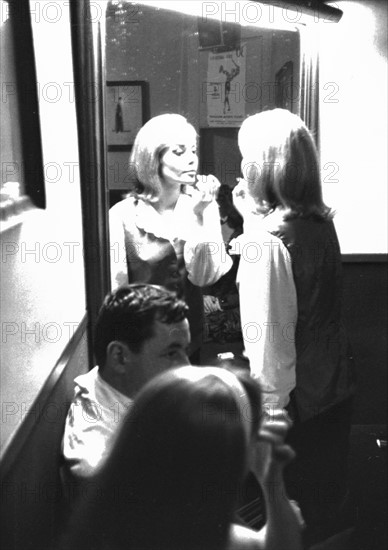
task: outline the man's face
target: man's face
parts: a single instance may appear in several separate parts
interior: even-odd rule
[[[190,364],[187,354],[188,347],[190,343],[189,321],[185,319],[177,323],[167,324],[154,319],[153,328],[153,335],[143,343],[141,350],[137,353],[131,353],[131,370],[135,369],[144,384],[151,380],[154,376],[174,367],[184,366]]]

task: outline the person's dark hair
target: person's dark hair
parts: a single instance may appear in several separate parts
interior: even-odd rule
[[[278,207],[285,209],[285,218],[302,217],[302,218],[331,219],[334,214],[328,206],[323,202],[318,152],[312,134],[299,116],[285,109],[278,108],[253,115],[244,120],[238,135],[239,146],[243,157],[242,169],[247,180],[250,193],[256,200],[259,212],[266,214]]]
[[[155,319],[168,324],[180,322],[186,317],[188,310],[186,303],[177,297],[175,293],[160,286],[147,284],[132,284],[121,286],[107,295],[99,312],[94,331],[94,351],[96,361],[100,368],[104,367],[106,360],[106,350],[109,343],[115,340],[124,342],[135,353],[140,351],[145,341],[153,336],[153,323]]]
[[[260,388],[248,374],[233,373],[222,368],[189,366],[168,371],[150,381],[139,393],[131,410],[123,423],[111,454],[95,481],[95,490],[83,504],[86,515],[78,514],[77,528],[72,534],[78,542],[86,540],[91,548],[101,549],[101,540],[109,547],[119,550],[126,548],[140,550],[225,550],[238,492],[248,465],[248,448],[251,436],[259,427],[261,412]]]
[[[228,220],[228,224],[235,229],[239,228],[243,226],[243,219],[234,205],[233,200],[233,195],[232,190],[230,186],[226,184],[221,184],[218,191],[217,198],[217,204],[218,202],[221,217],[227,216]]]

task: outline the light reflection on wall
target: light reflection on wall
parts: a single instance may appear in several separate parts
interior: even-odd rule
[[[387,58],[386,37],[387,3],[375,0],[370,2],[340,2],[345,15],[338,24],[330,25],[320,25],[320,134],[324,195],[326,202],[337,211],[335,221],[343,254],[387,253]]]

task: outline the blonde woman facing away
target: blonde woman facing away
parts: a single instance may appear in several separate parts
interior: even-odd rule
[[[219,182],[214,176],[198,176],[197,136],[194,128],[184,117],[177,114],[163,114],[150,119],[140,130],[135,140],[130,160],[130,169],[133,173],[135,182],[129,196],[111,208],[109,217],[111,262],[111,279],[113,288],[125,283],[142,282],[160,285],[177,292],[188,303],[191,332],[190,354],[192,362],[198,363],[204,317],[201,287],[213,284],[230,269],[232,262],[224,250],[216,198]]]
[[[346,458],[354,389],[354,371],[341,314],[341,255],[332,212],[323,202],[318,157],[313,137],[299,116],[282,109],[274,109],[248,117],[242,124],[238,137],[242,160],[243,178],[234,190],[234,204],[244,217],[244,233],[234,241],[232,249],[241,256],[237,278],[245,349],[250,362],[251,374],[261,382],[265,409],[270,413],[272,409],[287,408],[294,422],[289,438],[297,453],[297,460],[288,468],[290,496],[299,502],[311,539],[323,538],[329,534],[346,492]]]

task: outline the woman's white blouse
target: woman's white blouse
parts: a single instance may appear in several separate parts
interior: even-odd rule
[[[263,393],[263,400],[266,408],[283,408],[288,404],[290,393],[295,386],[296,351],[295,346],[295,333],[297,318],[297,298],[292,269],[291,258],[287,249],[280,239],[257,226],[253,230],[246,232],[232,241],[230,253],[240,255],[237,283],[239,289],[241,322],[246,356],[248,357],[252,376],[259,380]]]
[[[128,269],[127,262],[128,244],[125,237],[129,235],[133,241],[131,244],[134,256],[142,256],[138,234],[142,232],[153,235],[158,239],[163,239],[169,241],[173,247],[178,258],[183,254],[185,264],[189,280],[195,285],[202,287],[213,284],[230,269],[232,262],[226,251],[223,243],[217,202],[213,201],[205,210],[202,224],[199,224],[193,211],[192,199],[189,195],[181,194],[171,217],[161,216],[150,203],[130,197],[118,203],[111,208],[109,214],[111,277],[112,289],[128,282]]]

